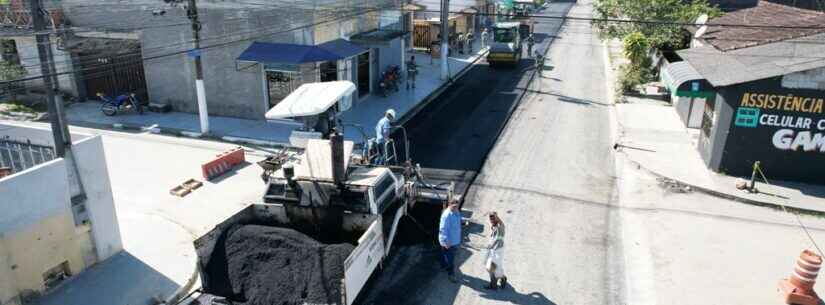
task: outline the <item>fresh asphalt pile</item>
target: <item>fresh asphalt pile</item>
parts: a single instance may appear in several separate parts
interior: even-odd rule
[[[254,305],[342,304],[341,280],[344,276],[345,260],[355,247],[350,244],[323,244],[308,236],[292,229],[255,225],[235,225],[229,229],[223,243],[215,246],[225,251],[225,256],[214,261],[226,270],[227,277],[213,280],[229,282],[218,284],[230,286],[234,295],[230,297],[235,304]]]

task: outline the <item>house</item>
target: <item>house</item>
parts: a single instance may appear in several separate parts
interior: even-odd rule
[[[68,65],[57,70],[65,79],[60,83],[83,100],[94,99],[97,92],[113,95],[132,92],[151,102],[169,103],[175,111],[198,113],[193,56],[201,56],[204,73],[205,94],[210,115],[263,120],[265,112],[303,83],[331,80],[351,80],[358,86],[359,98],[364,98],[377,90],[380,73],[390,65],[403,65],[405,32],[398,3],[388,0],[372,2],[367,5],[354,1],[291,1],[283,0],[254,3],[243,1],[198,0],[201,50],[193,50],[193,34],[184,3],[169,5],[168,1],[140,0],[108,5],[98,5],[88,0],[66,0],[59,3],[64,22],[71,25],[72,31],[61,31],[57,39],[56,60]],[[307,52],[332,51],[326,57],[295,59],[285,55],[278,46],[287,46]],[[18,48],[19,57],[31,59],[27,66],[38,66],[36,49]]]
[[[0,178],[0,207],[4,211],[0,216],[0,304],[7,305],[21,304],[60,285],[63,280],[76,275],[121,251],[122,245],[105,158],[101,136],[73,134],[72,159],[62,158],[55,155],[51,130],[0,124],[0,167],[11,174]]]
[[[487,19],[493,20],[492,16],[483,17],[482,15],[495,14],[495,6],[493,1],[481,0],[456,0],[450,2],[448,21],[449,37],[455,37],[461,34],[476,34]],[[441,7],[435,2],[414,1],[405,7],[412,15],[412,39],[411,44],[414,49],[425,51],[429,51],[434,42],[439,41],[441,29]]]
[[[707,166],[712,170],[733,175],[746,176],[751,174],[754,162],[759,161],[770,178],[800,181],[821,182],[820,172],[825,171],[825,163],[821,162],[825,149],[825,59],[825,27],[825,13],[768,2],[761,0],[757,6],[732,12],[709,21],[707,30],[693,40],[691,48],[676,52],[682,61],[675,61],[663,69],[662,74],[670,75],[667,85],[676,96],[689,98],[676,100],[675,107],[689,127],[699,127],[698,149]],[[714,27],[713,24],[765,25],[771,27]]]

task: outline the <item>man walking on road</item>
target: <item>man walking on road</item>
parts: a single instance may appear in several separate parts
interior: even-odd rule
[[[441,265],[447,272],[449,280],[454,283],[457,282],[455,275],[455,256],[461,241],[461,217],[457,202],[451,201],[446,209],[442,212],[439,225],[439,232],[438,237],[442,252]]]
[[[535,43],[534,35],[531,32],[527,39],[527,42],[528,48],[527,50],[528,56],[534,55],[533,54],[532,50]]]

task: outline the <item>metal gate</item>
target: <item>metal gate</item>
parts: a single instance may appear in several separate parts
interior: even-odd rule
[[[427,49],[427,50],[431,47],[432,39],[431,29],[432,27],[430,23],[414,23],[413,40],[413,48],[422,49]]]
[[[87,95],[91,97],[98,93],[103,93],[111,96],[129,93],[135,93],[143,102],[148,101],[148,93],[146,88],[146,84],[142,59],[142,56],[138,50],[137,54],[132,53],[120,54],[80,53],[79,57],[82,69],[82,78],[86,88]]]
[[[0,141],[0,168],[9,168],[13,174],[35,166],[55,159],[54,149],[51,147],[32,144],[30,143],[4,139]]]

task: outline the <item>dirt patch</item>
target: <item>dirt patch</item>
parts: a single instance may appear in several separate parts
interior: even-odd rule
[[[236,304],[257,305],[341,304],[342,297],[341,284],[344,274],[344,262],[355,246],[349,244],[323,244],[306,235],[291,229],[256,225],[237,225],[230,228],[223,243],[216,245],[216,250],[225,251],[225,256],[212,258],[216,268],[226,270],[226,276],[211,278],[218,285],[231,287],[232,294],[226,296]]]

